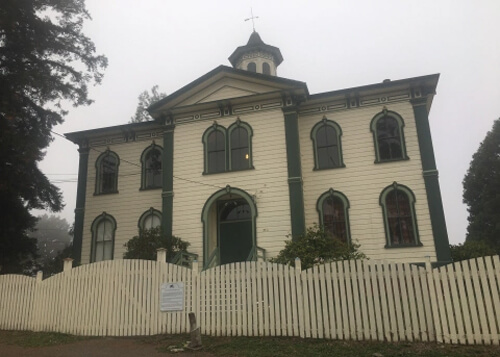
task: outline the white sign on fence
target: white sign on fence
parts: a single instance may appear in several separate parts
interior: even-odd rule
[[[177,282],[175,283],[165,283],[161,285],[160,304],[160,311],[182,311],[184,307],[184,282]]]

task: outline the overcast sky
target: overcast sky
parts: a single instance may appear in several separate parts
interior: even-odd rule
[[[462,202],[462,181],[474,153],[500,113],[500,0],[430,0],[408,1],[395,0],[307,1],[248,1],[85,0],[93,20],[86,23],[84,33],[93,40],[99,53],[108,56],[109,63],[102,85],[91,89],[90,96],[96,102],[89,107],[71,108],[64,124],[56,127],[53,131],[64,133],[127,123],[135,111],[140,93],[158,83],[161,91],[169,94],[222,64],[230,66],[227,59],[237,46],[246,44],[251,33],[250,7],[258,18],[254,24],[264,42],[280,48],[285,60],[278,69],[278,76],[307,82],[310,94],[381,82],[386,78],[394,80],[437,73],[441,74],[430,115],[430,122],[450,241],[456,243],[464,242],[467,223],[467,211]],[[74,217],[78,163],[77,146],[57,136],[40,166],[52,182],[62,189],[66,206],[60,214],[72,224]]]

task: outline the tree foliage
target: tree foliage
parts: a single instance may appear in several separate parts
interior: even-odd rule
[[[135,115],[131,117],[129,123],[134,123],[153,120],[149,114],[147,110],[149,106],[167,96],[165,93],[158,93],[158,85],[154,85],[151,89],[151,94],[146,90],[141,93],[138,98],[139,102],[136,111]]]
[[[306,234],[300,236],[295,240],[289,240],[285,241],[285,248],[281,250],[277,257],[269,259],[272,263],[289,264],[295,267],[295,259],[298,257],[301,261],[301,265],[302,269],[306,269],[318,264],[341,260],[364,259],[367,257],[358,250],[361,245],[353,243],[345,243],[338,239],[333,237],[321,227],[315,226],[307,229]]]
[[[486,256],[497,255],[496,250],[492,247],[485,241],[479,241],[469,240],[462,244],[450,245],[450,250],[452,258],[454,262],[480,257]]]
[[[142,230],[138,236],[135,236],[125,244],[126,250],[123,257],[126,259],[137,259],[156,260],[157,254],[157,249],[164,248],[167,250],[167,261],[170,262],[179,251],[186,252],[190,244],[175,236],[169,237],[166,236],[161,233],[161,227],[153,228],[152,229]]]
[[[468,171],[463,181],[464,188],[463,197],[464,203],[468,205],[468,209],[469,215],[466,241],[483,241],[494,248],[500,254],[500,118],[494,122],[492,130],[488,132],[484,140],[480,145],[478,151],[474,154]]]
[[[91,18],[82,0],[3,0],[0,9],[0,218],[0,263],[2,273],[22,271],[24,258],[31,259],[36,253],[36,242],[28,237],[28,232],[34,228],[36,219],[28,212],[32,209],[47,209],[58,212],[63,206],[60,192],[39,169],[37,164],[44,156],[44,151],[52,140],[51,131],[54,126],[63,122],[63,116],[68,113],[62,106],[67,103],[75,106],[91,104],[88,94],[88,83],[100,83],[107,61],[104,56],[97,55],[92,41],[82,33],[83,21]]]

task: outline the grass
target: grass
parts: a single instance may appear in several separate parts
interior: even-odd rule
[[[393,343],[362,341],[350,341],[307,339],[282,337],[220,337],[202,336],[203,347],[202,352],[209,353],[215,356],[254,357],[279,357],[312,356],[316,357],[331,356],[384,356],[411,357],[415,356],[438,357],[446,356],[453,357],[500,357],[500,346],[476,346],[448,345],[432,343]],[[99,337],[83,337],[57,333],[17,331],[0,331],[0,344],[11,344],[23,347],[43,347],[66,344],[85,340],[95,339]],[[153,345],[160,352],[170,355],[169,348],[176,347],[182,347],[189,339],[189,335],[156,335],[158,336],[136,337],[132,338],[139,343]],[[182,352],[174,354],[182,356]]]
[[[415,356],[438,357],[446,356],[455,357],[485,357],[500,356],[500,346],[477,346],[447,345],[432,343],[388,343],[382,342],[325,340],[279,337],[220,337],[202,336],[203,351],[218,356],[258,357],[278,357],[311,356],[318,357],[329,356],[373,356],[377,353],[385,357],[391,356],[410,357]],[[156,344],[159,351],[169,354],[169,346],[182,347],[189,338],[187,335],[163,336],[145,337],[142,342]]]
[[[67,344],[87,339],[89,339],[89,337],[76,336],[67,334],[48,332],[15,331],[6,331],[0,330],[0,344],[9,344],[24,347],[43,347],[56,345]]]

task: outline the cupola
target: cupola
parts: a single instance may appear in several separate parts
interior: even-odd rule
[[[253,31],[246,46],[240,46],[233,52],[229,58],[229,60],[234,68],[235,68],[268,75],[277,76],[277,68],[283,60],[280,50],[276,47],[264,43],[259,35],[256,31]]]

